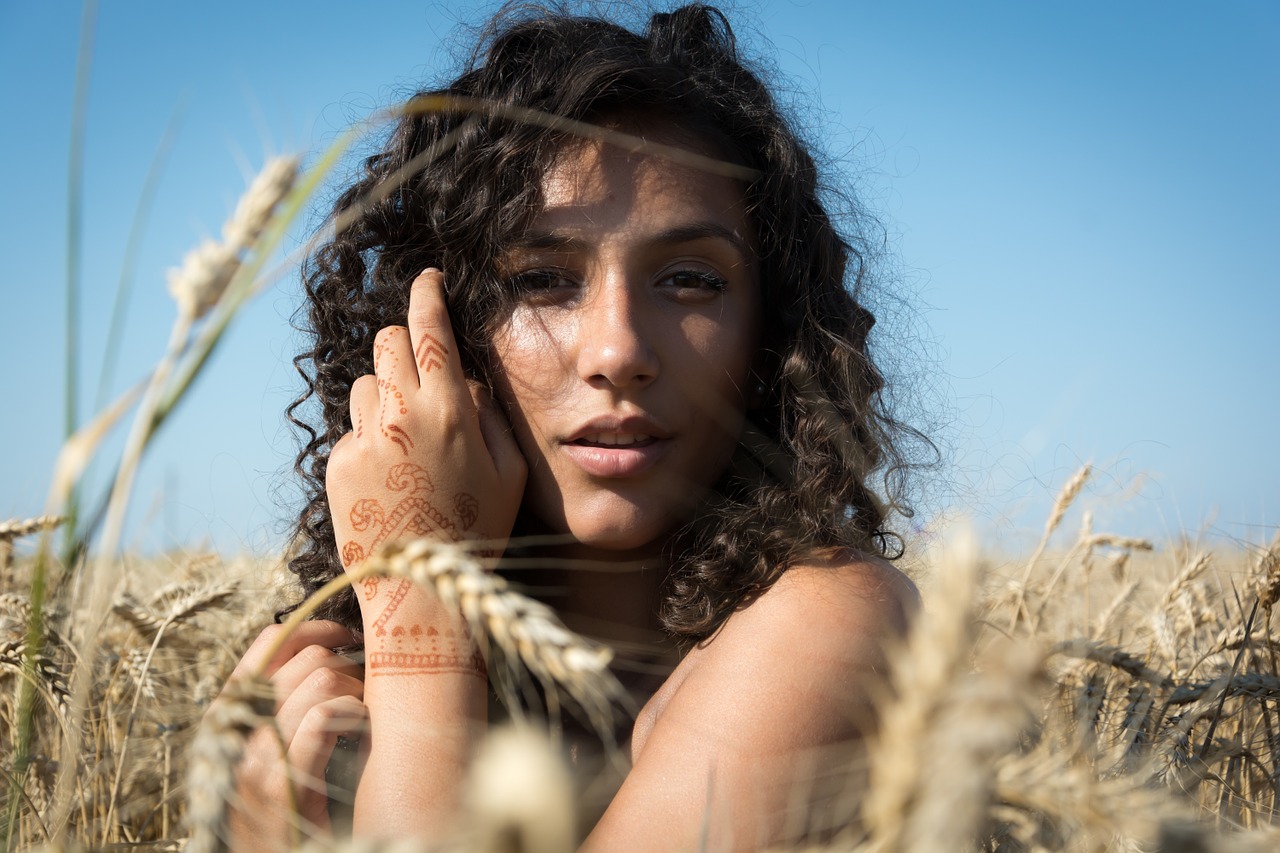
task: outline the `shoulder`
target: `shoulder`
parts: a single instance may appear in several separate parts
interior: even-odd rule
[[[768,740],[781,733],[812,745],[857,737],[868,723],[871,698],[880,688],[888,649],[903,637],[919,601],[915,586],[904,574],[883,560],[841,553],[820,556],[792,567],[767,591],[748,606],[732,614],[715,634],[693,649],[640,716],[635,747],[642,748],[649,731],[665,717],[705,713],[715,707],[717,717],[733,716],[740,732],[760,726],[760,737]],[[778,718],[787,718],[797,725],[786,729],[775,726]]]
[[[849,643],[879,643],[903,635],[920,604],[919,594],[911,580],[886,560],[845,551],[817,555],[789,568],[772,587],[750,605],[732,615],[707,645],[721,642],[725,646],[735,645],[740,635],[802,632],[812,644],[847,647]]]

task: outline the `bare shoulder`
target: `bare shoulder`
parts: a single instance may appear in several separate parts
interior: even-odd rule
[[[788,569],[770,589],[746,607],[733,613],[715,634],[690,651],[670,679],[646,707],[637,723],[633,747],[638,755],[655,724],[670,712],[734,717],[739,731],[750,730],[756,722],[768,732],[807,732],[819,741],[855,737],[885,668],[887,650],[903,637],[920,600],[913,583],[887,561],[844,553],[812,559]],[[771,723],[780,716],[810,723],[791,729],[778,728]]]
[[[812,780],[826,777],[826,767],[854,767],[863,737],[875,727],[875,700],[883,685],[885,652],[905,631],[918,599],[912,582],[885,561],[842,555],[823,556],[792,567],[765,593],[727,619],[718,632],[691,650],[638,718],[632,744],[634,767],[587,848],[612,849],[617,839],[641,837],[657,825],[681,826],[689,838],[696,837],[709,813],[731,815],[734,827],[759,828],[762,840],[777,838],[799,786],[816,793]]]
[[[815,653],[825,648],[842,658],[859,649],[872,650],[903,636],[921,600],[914,584],[907,576],[883,559],[843,551],[809,559],[788,569],[769,590],[743,609],[733,614],[707,647],[719,642],[727,653],[746,637],[773,636],[795,642],[800,639]]]

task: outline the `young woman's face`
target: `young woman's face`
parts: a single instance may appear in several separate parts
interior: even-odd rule
[[[503,318],[495,338],[498,389],[530,469],[524,506],[552,530],[567,533],[586,546],[615,551],[657,547],[725,469],[740,434],[760,321],[757,269],[741,191],[735,181],[657,156],[630,154],[602,143],[582,142],[565,147],[541,180],[545,207],[526,234],[502,257],[502,271],[518,291],[513,310]]]

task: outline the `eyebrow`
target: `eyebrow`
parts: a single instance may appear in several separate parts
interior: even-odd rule
[[[674,227],[652,237],[646,242],[652,246],[676,245],[706,239],[720,240],[729,243],[747,263],[754,259],[754,251],[744,239],[731,229],[714,222],[699,222]],[[561,232],[551,231],[528,231],[512,242],[511,249],[537,250],[570,253],[584,252],[589,249],[589,242]]]

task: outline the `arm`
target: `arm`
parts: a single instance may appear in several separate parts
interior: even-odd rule
[[[352,386],[350,406],[353,429],[335,444],[328,464],[326,485],[339,552],[348,571],[390,540],[427,536],[445,541],[480,540],[499,550],[510,532],[523,490],[525,464],[494,407],[469,387],[462,370],[444,302],[442,274],[429,269],[412,286],[407,326],[381,329],[375,343],[375,376],[363,376]],[[363,618],[367,669],[364,693],[370,724],[370,751],[355,803],[354,831],[358,835],[393,837],[444,835],[456,810],[457,796],[476,739],[485,726],[487,684],[481,657],[457,613],[450,612],[430,590],[416,588],[408,580],[382,578],[361,580],[355,587]]]
[[[715,636],[691,652],[673,677],[674,690],[660,692],[638,721],[633,770],[583,848],[587,850],[651,850],[696,849],[704,836],[709,849],[750,849],[784,840],[789,808],[806,808],[814,798],[813,780],[826,769],[847,768],[862,738],[874,724],[870,701],[883,673],[885,643],[901,636],[916,599],[909,580],[883,562],[834,562],[792,568],[761,598],[732,616]]]

